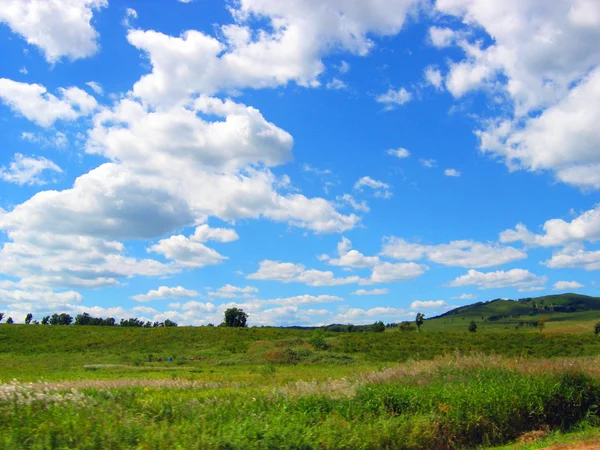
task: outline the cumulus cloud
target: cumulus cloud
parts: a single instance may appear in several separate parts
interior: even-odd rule
[[[476,299],[477,297],[476,295],[472,294],[462,294],[459,296],[452,297],[453,300],[469,300]]]
[[[257,288],[250,286],[243,287],[239,287],[228,284],[224,286],[219,288],[215,291],[210,292],[207,294],[211,297],[231,299],[232,298],[247,298],[252,297],[259,292]]]
[[[548,247],[555,246],[564,246],[573,243],[584,241],[595,242],[600,240],[600,205],[597,205],[594,209],[588,210],[569,222],[562,219],[551,219],[545,222],[543,226],[543,234],[536,234],[528,230],[524,224],[520,223],[513,229],[503,231],[500,235],[500,242],[506,243],[515,242],[522,242],[527,245]]]
[[[357,268],[365,268],[372,267],[380,263],[378,256],[366,256],[358,251],[351,248],[352,245],[350,240],[342,236],[342,240],[338,244],[338,258],[327,259],[330,265]]]
[[[130,297],[135,300],[139,302],[145,302],[155,300],[169,299],[176,298],[193,298],[198,296],[198,292],[191,290],[186,289],[180,286],[174,287],[161,286],[156,290],[151,290],[144,294],[140,294]]]
[[[354,190],[363,191],[365,187],[372,189],[375,193],[376,197],[386,198],[391,198],[392,194],[390,190],[390,185],[381,181],[372,178],[368,176],[364,176],[359,179],[354,185]]]
[[[441,90],[443,87],[443,77],[440,70],[432,66],[427,66],[424,71],[424,77],[427,84],[433,86],[437,90]]]
[[[451,168],[444,170],[444,175],[450,177],[459,177],[461,176],[461,172],[455,169]]]
[[[600,270],[600,250],[592,251],[587,251],[578,245],[572,245],[552,254],[551,259],[541,263],[548,267],[553,268],[582,268],[589,271]]]
[[[30,0],[26,1],[16,0],[0,0],[0,22],[6,23],[12,31],[25,39],[29,44],[37,46],[44,54],[47,61],[53,63],[57,61],[64,56],[73,60],[90,56],[97,52],[98,46],[97,42],[98,34],[91,24],[94,12],[108,5],[108,0]]]
[[[340,196],[337,196],[336,199],[340,203],[349,205],[353,210],[366,213],[370,211],[370,208],[365,200],[358,201],[351,195],[346,193]]]
[[[488,244],[465,240],[459,241],[452,241],[448,244],[426,245],[408,242],[403,239],[395,237],[386,237],[384,241],[381,255],[401,260],[419,260],[425,258],[432,262],[444,265],[468,268],[486,268],[505,264],[526,258],[527,254],[521,250],[511,247]]]
[[[473,270],[469,270],[467,274],[459,277],[449,283],[449,286],[455,287],[470,286],[476,286],[480,289],[490,289],[512,287],[523,292],[542,289],[547,281],[547,276],[538,276],[524,269],[513,269],[508,271],[499,271],[484,273]]]
[[[97,108],[97,101],[86,92],[76,87],[62,88],[58,89],[58,97],[48,92],[44,86],[37,84],[31,84],[19,82],[4,78],[0,78],[0,99],[14,111],[43,127],[50,127],[56,120],[72,121],[82,116],[88,115]]]
[[[384,288],[379,288],[381,289],[374,289],[370,290],[360,289],[353,292],[352,291],[352,295],[363,296],[368,296],[385,295],[389,293],[389,290]]]
[[[89,81],[89,82],[84,83],[93,90],[95,93],[99,95],[103,95],[104,91],[101,84],[97,82],[93,81]]]
[[[393,149],[389,149],[385,152],[389,155],[395,156],[396,157],[400,159],[406,158],[410,156],[410,152],[407,149],[399,147],[401,148]]]
[[[443,308],[448,306],[446,302],[442,300],[437,300],[435,301],[413,301],[410,306],[410,308],[415,310],[420,309],[426,309]]]
[[[152,66],[152,73],[144,76],[135,84],[133,91],[135,95],[153,103],[169,103],[196,93],[210,94],[232,89],[273,87],[295,82],[302,86],[319,86],[318,76],[325,70],[321,58],[334,49],[341,49],[359,55],[366,55],[375,44],[367,35],[394,35],[402,28],[407,12],[416,3],[412,0],[394,0],[387,2],[356,0],[330,0],[326,4],[294,0],[270,0],[258,2],[254,0],[243,0],[230,7],[235,23],[221,26],[218,34],[221,40],[198,31],[190,30],[177,37],[150,30],[130,30],[126,38],[134,46],[147,54]],[[260,30],[252,29],[248,24],[258,18],[265,24]]]
[[[387,109],[391,109],[399,105],[403,105],[409,102],[412,98],[412,94],[404,88],[401,88],[397,90],[390,88],[388,91],[376,97],[376,102],[385,104]]]
[[[453,29],[443,27],[431,26],[428,31],[430,41],[435,47],[440,48],[444,48],[449,46],[453,44],[455,37],[455,33]]]
[[[47,183],[41,176],[44,171],[50,171],[62,173],[62,169],[53,162],[43,157],[26,157],[19,153],[16,153],[13,160],[8,167],[4,166],[0,167],[0,179],[12,183],[20,185],[39,185]]]
[[[563,291],[566,290],[575,290],[580,289],[584,287],[584,285],[578,282],[574,281],[557,281],[553,286],[553,290]]]

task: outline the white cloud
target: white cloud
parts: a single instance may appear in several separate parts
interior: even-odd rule
[[[41,147],[52,147],[61,149],[69,146],[69,141],[66,134],[58,131],[51,134],[44,133],[40,133],[26,132],[21,133],[21,139],[37,145]]]
[[[389,149],[385,152],[389,155],[391,155],[401,159],[406,158],[410,156],[410,152],[407,149],[403,148],[398,148],[396,149]]]
[[[424,75],[426,82],[430,85],[434,87],[438,90],[441,90],[443,87],[443,77],[439,69],[432,66],[425,67]]]
[[[410,308],[414,310],[419,309],[424,309],[443,308],[448,306],[446,302],[442,300],[437,300],[435,301],[413,301],[411,304]]]
[[[491,289],[512,287],[524,292],[532,290],[541,290],[547,281],[547,276],[538,276],[524,269],[513,269],[508,271],[499,271],[484,273],[473,270],[469,270],[467,274],[459,277],[452,281],[449,285],[453,287],[470,286],[476,286],[480,289]]]
[[[323,176],[332,174],[331,170],[327,169],[318,169],[306,163],[302,165],[302,170],[305,172],[312,173]]]
[[[196,227],[194,234],[190,236],[190,240],[197,242],[216,241],[226,243],[231,242],[240,239],[235,230],[231,229],[221,228],[212,228],[205,224]]]
[[[140,294],[130,297],[136,301],[143,302],[157,300],[176,298],[193,298],[198,296],[198,292],[191,290],[186,289],[180,286],[174,287],[161,286],[156,290],[151,290],[145,294]]]
[[[481,151],[503,158],[509,168],[533,171],[551,171],[559,181],[585,188],[600,188],[600,155],[597,150],[600,146],[600,134],[596,125],[600,122],[600,67],[588,75],[561,100],[555,103],[538,115],[521,122],[501,121],[491,122],[487,128],[478,132]]]
[[[203,244],[195,241],[182,235],[175,235],[162,240],[148,248],[148,251],[161,254],[167,258],[174,261],[177,265],[190,268],[198,268],[210,265],[220,264],[224,260],[228,258],[221,255],[213,249],[207,247]]]
[[[0,0],[0,22],[6,23],[13,32],[21,36],[30,44],[40,48],[49,62],[55,62],[64,56],[72,60],[93,55],[98,49],[97,41],[98,34],[91,24],[94,11],[108,6],[108,0],[26,0]]]
[[[14,111],[43,127],[48,127],[58,120],[72,121],[82,116],[88,115],[96,109],[97,103],[95,99],[84,91],[76,87],[62,88],[58,89],[59,97],[50,94],[43,85],[23,83],[0,77],[0,99]]]
[[[254,296],[258,292],[257,288],[249,286],[243,287],[238,287],[228,284],[224,286],[219,288],[215,291],[210,292],[207,294],[211,297],[222,298],[249,298]]]
[[[444,170],[444,175],[450,177],[459,177],[461,176],[461,172],[455,169],[451,168]]]
[[[377,265],[381,262],[377,256],[365,256],[356,250],[351,250],[351,241],[344,237],[342,239],[338,245],[338,258],[328,259],[329,265],[357,268],[369,268]]]
[[[459,296],[452,297],[453,300],[469,300],[476,299],[477,297],[476,295],[472,294],[462,294]]]
[[[363,212],[366,213],[370,211],[370,209],[365,199],[359,202],[355,200],[353,196],[349,194],[344,194],[335,198],[337,201],[343,203],[350,205],[355,211]]]
[[[366,187],[370,188],[375,192],[375,196],[387,199],[391,198],[392,194],[390,190],[390,185],[381,181],[373,179],[368,176],[364,176],[357,181],[354,185],[354,189],[361,191]]]
[[[553,290],[558,290],[562,291],[567,290],[575,290],[580,289],[584,287],[584,285],[578,282],[574,281],[557,281],[553,286]]]
[[[219,32],[220,40],[197,31],[186,31],[178,38],[151,30],[129,30],[127,37],[130,43],[147,54],[152,65],[152,73],[144,76],[135,85],[133,91],[135,95],[153,103],[169,103],[184,98],[193,93],[209,94],[231,89],[276,87],[293,81],[302,86],[319,86],[318,76],[325,70],[321,58],[332,51],[340,49],[359,55],[366,55],[374,45],[367,35],[394,35],[402,28],[407,11],[416,3],[412,0],[392,0],[387,2],[356,0],[330,0],[325,4],[313,1],[283,0],[241,0],[230,7],[236,23],[221,26]],[[248,24],[255,23],[258,18],[265,24],[261,30],[251,29]]]
[[[395,263],[383,262],[373,268],[370,279],[362,284],[381,283],[386,283],[410,281],[422,275],[425,271],[429,269],[426,265],[417,264],[412,262],[408,263]]]
[[[88,81],[90,82],[86,82],[85,84],[92,89],[95,93],[99,95],[103,95],[104,92],[102,87],[100,83],[93,81]]]
[[[412,97],[412,94],[404,88],[401,88],[397,90],[390,88],[387,92],[376,97],[376,101],[387,105],[387,109],[390,109],[398,105],[402,105],[410,101]]]
[[[331,286],[358,283],[360,279],[357,275],[344,278],[336,278],[332,271],[321,271],[313,269],[306,269],[305,265],[268,260],[264,260],[260,262],[258,271],[247,276],[248,279],[277,281],[285,283],[295,282],[302,283],[312,286]]]
[[[62,169],[51,161],[43,157],[26,157],[16,152],[13,160],[8,167],[4,166],[0,167],[0,179],[12,183],[20,185],[39,185],[47,183],[39,176],[45,171],[52,171],[62,173]]]
[[[389,290],[384,288],[380,288],[382,289],[376,289],[368,290],[360,289],[353,292],[352,291],[352,295],[363,296],[368,296],[385,295],[389,293]]]
[[[312,286],[332,286],[350,284],[355,284],[368,285],[378,283],[387,283],[408,281],[416,278],[424,273],[429,267],[414,263],[402,263],[394,264],[386,262],[380,263],[372,268],[371,276],[368,278],[362,278],[358,276],[352,276],[341,278],[336,278],[332,271],[323,271],[312,269],[306,269],[304,265],[291,263],[285,263],[268,260],[264,260],[260,263],[258,271],[247,276],[248,279],[277,281],[285,283],[297,282]]]
[[[336,90],[344,90],[348,88],[348,85],[343,81],[335,77],[325,85],[327,89]]]
[[[594,208],[585,212],[569,222],[562,219],[551,219],[545,222],[543,226],[544,234],[536,234],[528,230],[524,224],[517,224],[515,229],[503,231],[500,235],[500,242],[506,243],[513,242],[522,242],[527,245],[548,247],[551,246],[562,246],[581,241],[586,241],[595,242],[600,240],[600,204]]]
[[[440,48],[444,48],[449,46],[453,44],[455,37],[455,33],[452,29],[448,28],[434,26],[429,28],[429,38],[431,42],[435,47]]]
[[[497,266],[526,258],[527,254],[523,251],[510,247],[487,244],[467,240],[459,241],[452,241],[448,244],[426,245],[411,243],[403,239],[395,237],[384,238],[384,243],[381,255],[401,260],[419,260],[426,257],[429,261],[444,265],[468,268],[483,268]]]
[[[421,159],[419,160],[424,167],[428,168],[432,168],[436,167],[437,163],[438,162],[434,159]]]
[[[338,66],[336,67],[340,73],[344,74],[349,72],[350,68],[350,64],[347,62],[343,60],[342,60]]]
[[[338,314],[331,319],[332,323],[368,324],[380,320],[387,322],[398,322],[413,318],[414,317],[414,313],[401,308],[387,307],[378,306],[370,309],[352,308],[341,308]]]
[[[548,267],[553,268],[582,268],[589,271],[600,270],[600,250],[592,251],[586,251],[578,245],[573,245],[565,248],[560,251],[552,254],[551,259],[542,263]]]

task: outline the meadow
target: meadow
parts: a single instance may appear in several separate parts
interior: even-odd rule
[[[499,332],[438,331],[428,320],[420,333],[391,328],[382,333],[324,333],[324,345],[314,346],[316,331],[273,328],[180,327],[147,329],[112,327],[0,325],[0,448],[13,449],[125,449],[193,448],[396,449],[435,449],[490,448],[504,444],[523,448],[519,442],[531,436],[567,439],[570,433],[594,433],[600,419],[600,341],[589,328],[585,333],[540,332],[532,328]]]

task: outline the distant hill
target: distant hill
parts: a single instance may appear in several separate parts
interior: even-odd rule
[[[485,302],[478,302],[470,305],[462,306],[430,319],[453,318],[458,316],[462,318],[484,320],[489,322],[509,320],[513,318],[542,314],[551,319],[553,315],[564,317],[565,313],[576,313],[590,311],[600,311],[600,297],[595,297],[571,293],[552,295],[533,298],[529,297],[516,300],[504,299],[496,299]]]

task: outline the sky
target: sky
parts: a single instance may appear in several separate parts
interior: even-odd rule
[[[412,321],[417,311],[431,317],[454,307],[497,298],[519,298],[566,292],[600,295],[600,5],[597,0],[434,0],[0,0],[0,311],[20,323],[29,311],[37,318],[59,312],[160,321],[170,319],[182,325],[220,324],[225,309],[237,305],[249,314],[249,325],[307,325]]]

